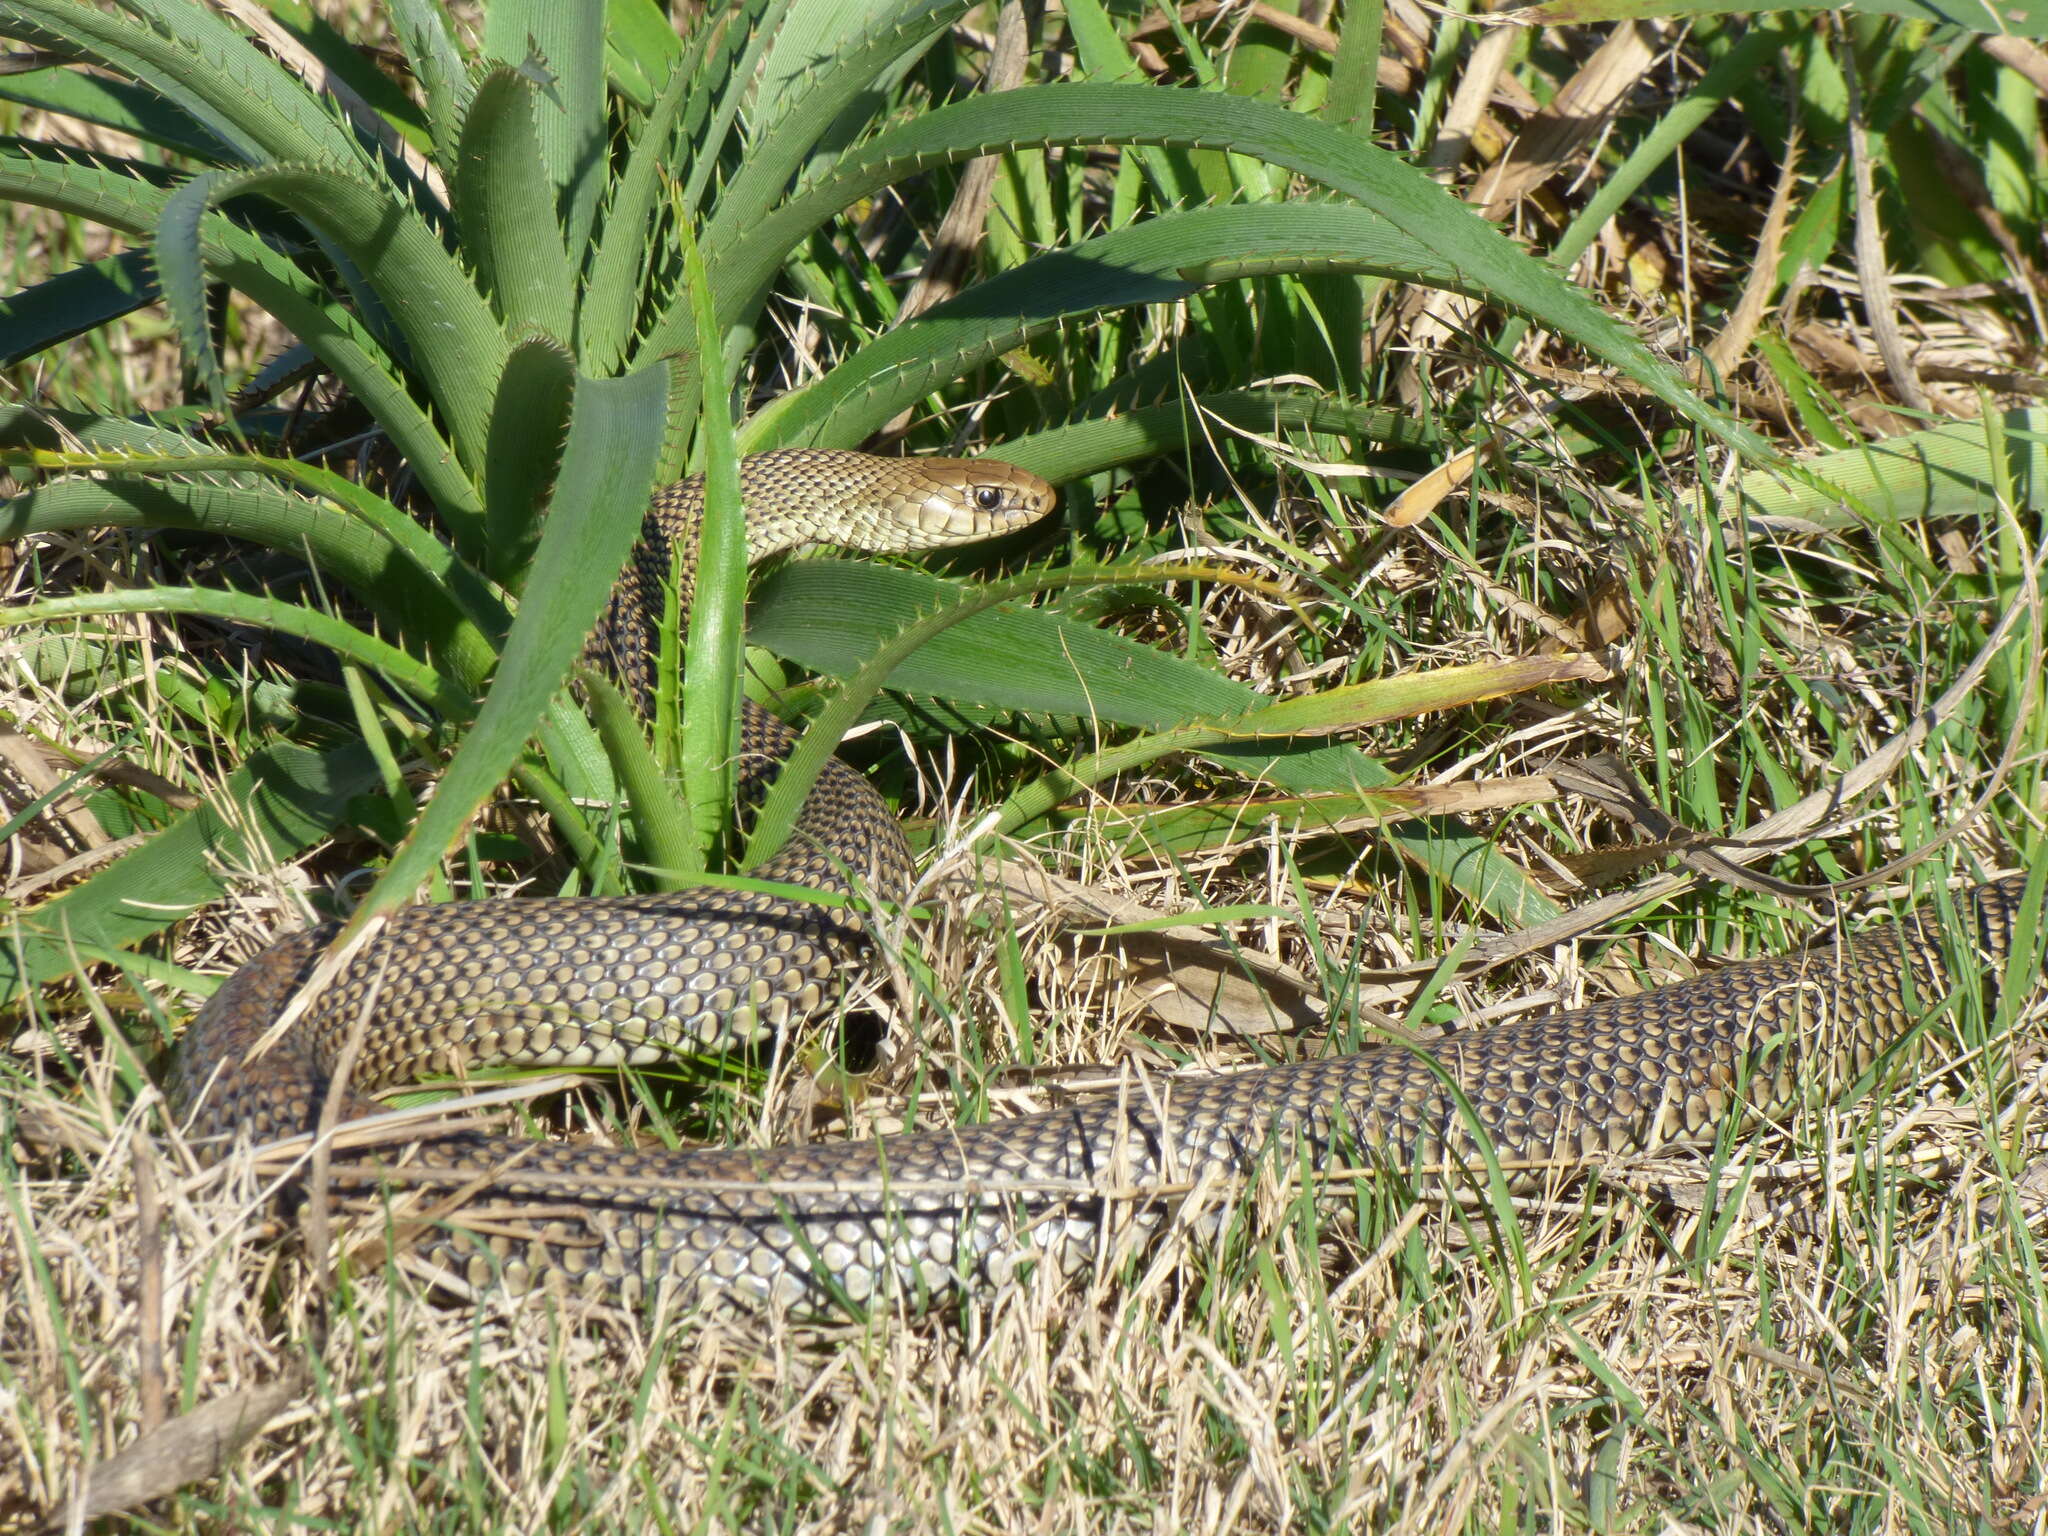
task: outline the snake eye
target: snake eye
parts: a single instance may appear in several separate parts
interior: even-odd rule
[[[1003,497],[999,488],[991,485],[981,485],[974,490],[974,499],[980,510],[991,513],[1000,509],[1003,503]]]

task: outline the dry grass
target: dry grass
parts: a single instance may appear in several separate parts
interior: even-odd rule
[[[1227,1221],[1196,1219],[1075,1290],[1021,1289],[952,1315],[819,1330],[648,1317],[536,1300],[454,1307],[381,1270],[324,1289],[245,1177],[189,1162],[119,1038],[74,1012],[17,1036],[4,1109],[12,1144],[0,1278],[0,1509],[19,1519],[62,1507],[86,1467],[176,1414],[281,1380],[289,1390],[258,1440],[163,1507],[173,1526],[530,1529],[869,1530],[2035,1529],[2041,1517],[2044,1309],[2038,1269],[2039,1012],[1972,1020],[1967,1012],[1882,1093],[1741,1144],[1727,1170],[1707,1156],[1627,1162],[1516,1208],[1511,1225],[1362,1178],[1319,1207],[1285,1180],[1207,1196]],[[1117,979],[1126,961],[1026,934],[1040,1062],[1159,1060]],[[1015,1050],[998,942],[967,924],[933,939],[954,1007],[913,1026],[963,1082]],[[1327,943],[1380,964],[1439,950],[1368,882],[1321,879],[1313,911]],[[259,881],[245,907],[194,929],[178,958],[212,972],[301,918]],[[1076,862],[1094,883],[1148,899],[1244,900],[1284,889],[1224,865],[1196,890],[1105,856]],[[1964,801],[1982,762],[1929,749],[1899,779],[1879,829]],[[1567,947],[1496,991],[1571,1002],[1633,974]],[[1503,722],[1471,774],[1500,775],[1566,733],[1543,707]],[[1789,926],[1751,902],[1714,938],[1683,924],[1676,949],[1781,948]],[[800,1083],[745,1128],[769,1141],[820,1123]],[[1241,1061],[1242,1048],[1166,1031],[1170,1053]],[[1508,838],[1598,839],[1590,819],[1563,812],[1564,831],[1516,825]],[[1461,617],[1434,590],[1438,623],[1500,624],[1483,593]],[[1591,732],[1612,707],[1591,699],[1569,713]],[[1728,1184],[1754,1161],[1760,1185],[1746,1202]],[[137,1198],[142,1168],[159,1194],[153,1222]],[[881,1090],[863,1109],[885,1119],[902,1104]],[[1030,1081],[1005,1107],[1030,1107],[1044,1091]],[[883,1082],[917,1071],[906,1051]]]
[[[309,1284],[298,1250],[269,1242],[246,1186],[165,1160],[148,1099],[124,1116],[115,1071],[103,1064],[44,1104],[24,1092],[15,1113],[62,1115],[90,1155],[17,1162],[9,1195],[20,1213],[0,1315],[9,1342],[0,1424],[16,1457],[5,1494],[15,1514],[59,1505],[81,1468],[151,1423],[137,1394],[145,1357],[160,1350],[173,1413],[303,1369],[312,1382],[220,1480],[181,1496],[177,1523],[470,1529],[1107,1530],[1630,1528],[2030,1529],[2038,1516],[2042,1311],[2025,1178],[1998,1152],[2039,1111],[2037,1059],[1982,1099],[1932,1071],[1872,1105],[1820,1114],[1760,1148],[1798,1217],[1729,1207],[1685,1214],[1702,1170],[1692,1161],[1618,1167],[1593,1184],[1522,1204],[1505,1232],[1478,1213],[1412,1203],[1369,1179],[1341,1192],[1334,1219],[1280,1183],[1225,1198],[1226,1234],[1192,1228],[1073,1292],[1013,1291],[957,1316],[821,1330],[719,1325],[532,1301],[451,1308],[382,1273],[325,1292]],[[145,1161],[163,1195],[159,1228],[137,1222],[134,1177]],[[153,1272],[162,1310],[148,1328],[139,1309]]]

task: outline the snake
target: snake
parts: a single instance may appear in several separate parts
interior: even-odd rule
[[[1112,1090],[1036,1113],[862,1140],[764,1147],[614,1148],[457,1129],[431,1131],[402,1150],[336,1151],[331,1174],[419,1195],[406,1245],[430,1277],[467,1292],[540,1288],[634,1305],[667,1300],[708,1310],[833,1315],[891,1305],[906,1312],[992,1292],[1039,1272],[1063,1283],[1158,1232],[1189,1202],[1268,1167],[1368,1166],[1423,1181],[1498,1176],[1520,1190],[1610,1157],[1696,1143],[1842,1092],[1958,989],[1981,986],[2014,949],[2027,880],[2010,875],[1964,894],[1961,954],[1928,908],[1790,953],[1730,963],[1666,987],[1445,1036],[1209,1075],[1130,1076]],[[762,1041],[836,1005],[868,942],[857,908],[717,885],[654,894],[451,902],[404,908],[326,984],[299,998],[340,927],[330,922],[281,939],[229,976],[187,1027],[166,1085],[170,1101],[205,1156],[314,1131],[332,1095],[344,1120],[376,1113],[379,1089],[506,1066],[617,1067]],[[1055,496],[1044,480],[994,460],[889,459],[839,451],[788,450],[741,461],[750,559],[806,542],[901,550],[987,537],[1044,516]],[[915,870],[896,818],[860,773],[831,758],[764,879],[900,904]],[[659,491],[588,650],[644,698],[666,580],[691,597],[704,490],[698,478]],[[757,803],[794,744],[790,726],[750,702],[742,708],[738,802]]]

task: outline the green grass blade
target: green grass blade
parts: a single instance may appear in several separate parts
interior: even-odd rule
[[[1783,32],[1761,26],[1747,33],[1727,55],[1718,61],[1682,99],[1664,111],[1653,128],[1637,143],[1619,168],[1607,178],[1572,221],[1549,255],[1558,264],[1569,268],[1637,192],[1736,91],[1752,79],[1772,54],[1786,45]],[[1519,333],[1519,326],[1507,333],[1499,344],[1502,351],[1512,351],[1511,337]]]
[[[1356,0],[1344,10],[1344,28],[1340,35],[1339,50],[1333,62],[1328,93],[1320,110],[1324,119],[1362,138],[1369,137],[1373,128],[1377,82],[1377,67],[1382,49],[1384,6],[1380,0]]]
[[[700,251],[685,220],[679,222],[688,291],[692,294],[699,355],[714,360],[711,383],[701,394],[700,423],[704,468],[704,509],[685,650],[685,671],[681,684],[683,731],[679,771],[702,851],[717,851],[729,821],[737,778],[739,692],[747,580],[747,536],[736,445],[724,371],[714,363],[721,356],[714,298]]]
[[[1079,0],[1069,9],[1068,22],[1082,67],[1078,74],[1083,83],[1144,84],[1145,75],[1101,0]],[[1151,144],[1132,147],[1132,160],[1150,186],[1155,205],[1168,208],[1192,205],[1203,200],[1199,173],[1190,155]]]
[[[686,794],[664,774],[648,744],[645,725],[637,711],[607,676],[585,667],[581,681],[590,701],[592,717],[631,810],[642,862],[664,872],[685,875],[701,873],[706,866]]]

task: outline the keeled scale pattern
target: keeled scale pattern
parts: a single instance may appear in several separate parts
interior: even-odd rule
[[[620,1152],[464,1134],[417,1147],[410,1176],[468,1190],[467,1212],[489,1214],[488,1232],[439,1228],[423,1249],[475,1285],[547,1283],[635,1298],[667,1283],[706,1303],[812,1308],[892,1296],[915,1302],[1006,1279],[1025,1257],[1072,1271],[1091,1261],[1112,1208],[1156,1224],[1164,1205],[1144,1192],[1248,1169],[1259,1154],[1367,1153],[1400,1168],[1470,1167],[1475,1126],[1510,1166],[1574,1164],[1597,1152],[1642,1150],[1710,1133],[1728,1117],[1770,1113],[1861,1070],[1917,1017],[1908,997],[1940,997],[1954,981],[1923,922],[1912,919],[1799,955],[1737,965],[1679,986],[1432,1043],[1433,1056],[1470,1102],[1469,1122],[1422,1056],[1399,1047],[1215,1078],[1132,1083],[1124,1092],[1042,1115],[879,1141],[750,1151]],[[830,1004],[860,940],[855,923],[834,909],[750,893],[699,889],[660,897],[446,904],[401,912],[272,1050],[252,1063],[245,1058],[305,980],[333,928],[286,938],[231,977],[192,1024],[168,1087],[199,1135],[275,1139],[314,1127],[342,1042],[374,989],[376,1009],[352,1083],[358,1089],[504,1063],[607,1065],[752,1038]],[[869,544],[893,522],[898,548],[984,535],[1049,509],[1050,488],[1005,466],[800,452],[751,458],[743,470],[755,554],[811,538]],[[845,892],[850,871],[888,898],[908,889],[910,856],[886,808],[853,770],[833,762],[806,804],[796,837],[762,877]],[[667,539],[693,549],[702,496],[688,483],[655,499],[645,545],[592,645],[636,692],[648,686],[646,602],[668,570]],[[788,728],[751,705],[743,718],[742,795],[761,793],[790,747]],[[2004,956],[2020,880],[1975,892],[1983,964]],[[351,1092],[347,1114],[376,1107]]]
[[[1091,1263],[1119,1201],[1141,1225],[1161,1220],[1165,1203],[1144,1191],[1249,1171],[1260,1156],[1365,1157],[1454,1181],[1482,1168],[1471,1133],[1485,1134],[1518,1188],[1604,1152],[1640,1152],[1710,1137],[1732,1116],[1742,1124],[1840,1088],[1959,983],[1975,985],[2003,959],[2024,880],[2014,877],[1971,892],[1980,949],[1961,976],[1952,975],[1930,921],[1918,916],[1796,954],[1733,965],[1673,987],[1431,1042],[1430,1053],[1470,1102],[1468,1121],[1420,1054],[1398,1046],[1226,1076],[1146,1082],[1065,1109],[981,1125],[861,1142],[758,1150],[618,1151],[467,1136],[430,1149],[435,1164],[485,1182],[484,1200],[498,1210],[546,1207],[526,1238],[441,1231],[424,1245],[441,1263],[478,1286],[549,1284],[637,1299],[671,1283],[694,1305],[829,1310],[838,1300],[921,1303],[1009,1280],[1020,1260],[1035,1259],[1072,1274]],[[517,1168],[493,1175],[516,1152]]]

